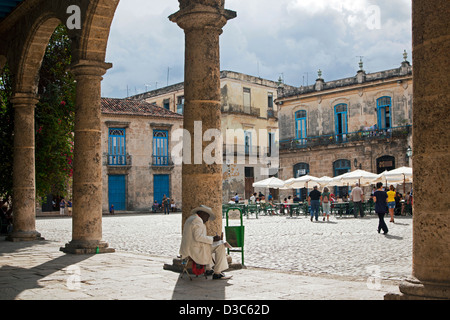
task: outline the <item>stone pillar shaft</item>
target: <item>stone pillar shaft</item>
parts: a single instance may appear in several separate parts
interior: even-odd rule
[[[219,38],[228,19],[234,18],[236,13],[224,9],[219,5],[215,7],[199,4],[192,0],[188,6],[181,3],[181,10],[169,17],[171,21],[175,22],[185,31],[185,76],[184,87],[185,97],[184,120],[183,127],[190,133],[191,141],[191,163],[183,163],[182,170],[182,194],[183,212],[182,225],[189,216],[192,209],[200,205],[205,205],[211,207],[218,218],[213,222],[208,222],[207,226],[209,235],[221,234],[222,226],[222,163],[206,163],[202,153],[208,145],[213,142],[209,141],[203,142],[203,135],[207,129],[215,129],[221,131],[220,63],[220,55]],[[195,140],[195,124],[202,127],[201,147],[199,147],[198,136]],[[218,148],[222,148],[222,143],[217,143]],[[197,159],[202,159],[201,164]]]
[[[79,61],[70,68],[77,80],[76,95],[75,128],[74,159],[73,192],[73,212],[72,241],[60,250],[70,253],[79,253],[112,252],[114,249],[107,249],[108,245],[102,241],[102,162],[101,139],[101,83],[102,77],[111,64],[93,61]]]
[[[450,2],[446,0],[413,0],[412,4],[413,14],[413,63],[414,71],[413,142],[414,196],[413,225],[413,267],[412,274],[413,278],[400,285],[400,291],[404,294],[403,298],[423,299],[450,298],[450,200],[446,191],[450,175],[450,133],[448,129],[450,104],[450,66],[449,62],[450,54],[450,27],[449,22]]]
[[[35,175],[35,106],[38,102],[36,95],[27,93],[16,93],[11,100],[13,104],[15,112],[14,133],[14,152],[13,175],[13,203],[14,207],[13,220],[13,232],[7,239],[11,241],[28,241],[40,239],[40,235],[35,229],[36,186]]]

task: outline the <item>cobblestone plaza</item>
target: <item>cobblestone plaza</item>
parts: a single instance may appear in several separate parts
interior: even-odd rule
[[[396,217],[396,223],[389,223],[389,233],[385,235],[377,233],[378,218],[372,215],[361,218],[346,217],[338,218],[333,216],[329,222],[311,222],[308,217],[264,216],[248,219],[244,218],[245,232],[245,265],[248,267],[300,272],[309,275],[340,276],[363,281],[372,275],[387,280],[400,281],[410,276],[412,265],[412,217]],[[107,216],[103,217],[103,237],[117,251],[144,254],[166,258],[168,263],[177,256],[181,238],[181,214],[176,213],[171,215],[149,214],[134,214]],[[72,224],[71,218],[37,218],[37,230],[49,241],[63,244],[70,239]],[[240,262],[241,253],[231,253],[234,262]]]

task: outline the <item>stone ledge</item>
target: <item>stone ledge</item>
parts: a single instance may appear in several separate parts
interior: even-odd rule
[[[164,270],[168,270],[180,273],[183,271],[183,267],[181,262],[181,258],[174,258],[172,264],[164,264],[163,268]],[[247,268],[243,265],[239,263],[230,263],[231,257],[227,256],[227,260],[229,261],[229,268],[224,272],[235,270],[244,269]],[[192,274],[192,270],[188,268],[188,272]]]

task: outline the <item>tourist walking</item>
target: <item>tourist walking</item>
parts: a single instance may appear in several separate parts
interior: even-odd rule
[[[320,191],[317,190],[317,186],[314,186],[314,188],[310,193],[308,199],[308,204],[310,205],[311,209],[311,221],[313,221],[313,216],[317,222],[318,220],[318,216],[320,207],[321,195]]]
[[[326,187],[325,187],[322,193],[322,201],[323,217],[323,221],[325,221],[325,215],[327,219],[328,222],[329,220],[330,213],[331,207],[331,202],[329,189]]]
[[[388,233],[388,228],[384,220],[384,216],[387,211],[387,202],[386,202],[388,197],[387,193],[383,190],[383,184],[379,181],[376,186],[377,186],[377,189],[374,193],[374,195],[373,199],[375,203],[375,211],[379,218],[378,232],[379,234],[382,229],[385,235]]]
[[[356,185],[353,189],[351,193],[351,199],[353,203],[354,207],[354,217],[356,218],[358,214],[357,213],[356,208],[358,208],[359,213],[361,217],[364,217],[363,202],[363,197],[364,195],[362,190],[359,186],[359,183],[356,183]]]
[[[388,197],[387,201],[387,205],[389,210],[390,218],[390,222],[394,223],[394,214],[395,204],[396,206],[395,198],[396,194],[395,189],[393,185],[390,185],[389,190],[387,193]]]

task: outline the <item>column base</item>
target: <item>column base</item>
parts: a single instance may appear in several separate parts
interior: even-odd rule
[[[450,283],[446,282],[440,283],[422,282],[414,278],[405,280],[399,287],[401,293],[399,294],[388,293],[384,297],[385,300],[450,300]]]
[[[65,247],[61,247],[60,250],[61,251],[68,254],[88,254],[109,253],[114,253],[115,249],[108,247],[108,243],[101,241],[92,241],[76,240],[72,240],[71,242],[66,244]]]
[[[6,237],[7,242],[8,241],[15,242],[30,241],[34,241],[45,240],[38,231],[22,231],[14,232],[14,231]]]

